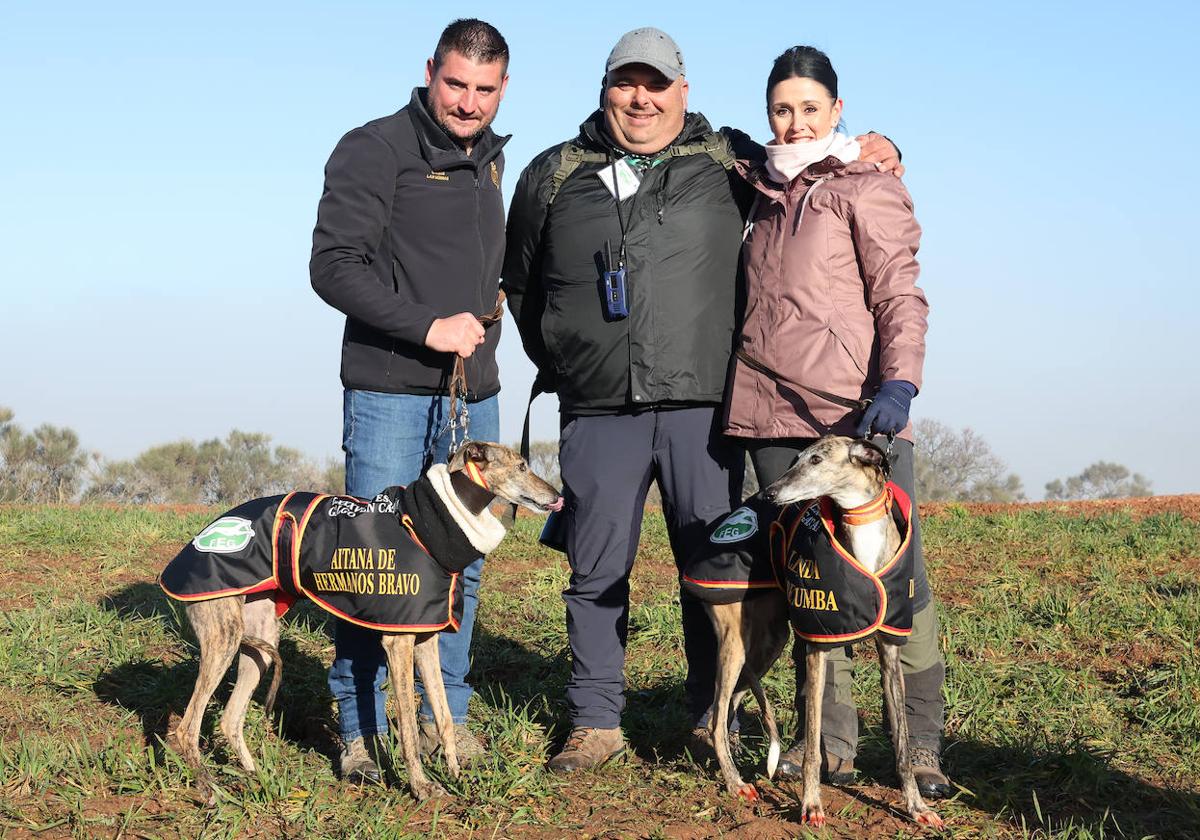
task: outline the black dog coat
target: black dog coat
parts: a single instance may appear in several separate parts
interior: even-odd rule
[[[392,486],[369,501],[347,496],[300,493],[256,499],[238,506],[211,523],[170,562],[160,577],[160,585],[170,597],[188,602],[271,591],[280,616],[299,598],[308,598],[328,612],[355,624],[383,631],[406,632],[458,629],[463,610],[460,571],[479,556],[424,476],[406,488]],[[419,536],[413,518],[422,523]]]
[[[902,538],[897,555],[872,575],[836,540],[834,520],[836,508],[827,497],[803,505],[789,505],[781,509],[756,496],[716,524],[702,550],[687,563],[682,580],[683,588],[698,599],[711,603],[731,603],[747,598],[757,590],[780,589],[785,593],[795,635],[811,644],[834,646],[853,642],[879,632],[894,643],[903,644],[912,628],[913,562],[911,547],[911,501],[898,486],[889,483],[888,490],[894,500],[890,510]]]

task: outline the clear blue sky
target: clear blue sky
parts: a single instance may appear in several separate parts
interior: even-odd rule
[[[339,454],[341,397],[337,366],[343,318],[312,293],[306,271],[323,164],[344,131],[405,105],[443,26],[456,16],[480,16],[498,25],[512,47],[511,84],[494,127],[514,136],[507,148],[506,193],[532,155],[569,137],[595,104],[605,56],[621,33],[642,24],[662,27],[679,41],[688,66],[692,109],[766,139],[762,88],[773,57],[790,45],[809,42],[828,51],[839,73],[850,130],[880,129],[899,142],[923,235],[921,283],[932,305],[926,377],[913,414],[976,429],[1040,499],[1043,484],[1104,458],[1148,475],[1158,493],[1200,492],[1193,422],[1200,414],[1197,338],[1198,106],[1195,38],[1200,31],[1200,3],[658,3],[585,10],[567,4],[249,3],[10,3],[0,10],[0,250],[0,400],[26,429],[44,422],[76,428],[87,448],[120,458],[169,440],[223,436],[232,428],[270,433],[276,441],[320,457]],[[504,438],[517,438],[532,372],[508,324],[501,352]],[[544,396],[535,415],[535,438],[556,436],[556,406]]]

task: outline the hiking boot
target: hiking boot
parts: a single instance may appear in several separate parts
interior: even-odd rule
[[[620,728],[605,729],[588,727],[574,727],[562,749],[548,763],[548,768],[551,772],[560,773],[574,772],[578,770],[595,768],[624,754],[626,745]]]
[[[454,724],[454,731],[456,751],[460,766],[466,766],[472,762],[485,756],[486,750],[477,737],[463,724]],[[441,741],[434,721],[421,719],[419,723],[418,746],[422,760],[427,760],[441,751]]]
[[[823,782],[834,785],[848,785],[854,782],[856,774],[853,759],[842,758],[823,751],[821,765],[821,777]],[[798,739],[789,750],[781,754],[774,778],[786,781],[799,781],[803,779],[803,770],[805,742]]]
[[[694,760],[716,759],[716,753],[711,731],[708,727],[696,727],[690,732],[687,748]],[[730,731],[728,738],[731,755],[736,756],[740,751],[741,745],[739,731]]]
[[[914,775],[920,795],[926,799],[942,799],[953,795],[953,785],[941,770],[939,754],[936,750],[926,747],[910,747],[910,754],[911,762]]]
[[[377,760],[379,748],[375,735],[368,738],[360,737],[354,738],[344,746],[340,756],[340,775],[343,780],[355,784],[382,784],[382,778]]]

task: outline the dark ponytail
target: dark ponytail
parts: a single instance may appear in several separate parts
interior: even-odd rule
[[[810,78],[822,84],[829,92],[832,99],[838,99],[838,87],[837,76],[827,55],[819,49],[809,46],[793,46],[780,55],[775,61],[767,81],[766,95],[769,107],[771,91],[780,82],[790,78]]]

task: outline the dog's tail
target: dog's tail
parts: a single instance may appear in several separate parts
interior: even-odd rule
[[[781,746],[774,712],[758,678],[747,668],[744,672],[749,680],[750,687],[762,711],[764,721],[769,737],[769,747],[767,761],[767,778],[772,779],[777,768],[781,753]]]
[[[276,647],[260,638],[246,635],[241,641],[241,646],[250,648],[259,651],[268,657],[270,663],[274,665],[272,679],[265,698],[264,711],[269,726],[272,712],[278,689],[281,681],[282,663],[281,657]]]

